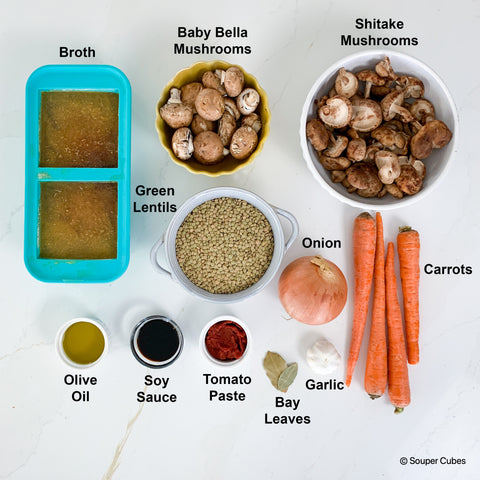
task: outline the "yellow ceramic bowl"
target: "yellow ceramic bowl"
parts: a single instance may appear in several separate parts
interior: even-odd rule
[[[255,77],[244,71],[242,67],[222,61],[211,61],[207,62],[199,62],[186,69],[179,71],[171,81],[166,85],[158,102],[156,113],[156,128],[161,142],[171,158],[176,164],[180,165],[195,174],[204,174],[212,177],[231,174],[250,164],[262,149],[270,130],[270,124],[271,114],[268,105],[268,101],[266,93],[260,86]],[[200,81],[203,74],[207,71],[211,71],[217,69],[227,69],[232,66],[238,66],[244,74],[245,80],[245,87],[252,87],[256,89],[260,95],[261,99],[257,112],[260,116],[262,121],[262,128],[259,133],[259,137],[258,144],[254,152],[246,159],[242,161],[236,160],[230,154],[220,163],[213,165],[203,165],[193,159],[186,161],[181,161],[175,156],[171,147],[171,140],[174,130],[167,125],[160,116],[158,112],[160,107],[164,105],[169,97],[170,90],[174,87],[179,88],[188,83],[195,81]]]

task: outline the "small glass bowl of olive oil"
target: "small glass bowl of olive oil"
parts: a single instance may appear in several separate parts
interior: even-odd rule
[[[57,351],[61,359],[69,366],[76,368],[87,368],[96,364],[106,355],[108,348],[108,336],[105,328],[99,321],[88,318],[75,318],[63,325],[58,332],[56,342]]]

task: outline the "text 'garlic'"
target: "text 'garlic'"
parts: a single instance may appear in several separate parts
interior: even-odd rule
[[[315,373],[324,374],[324,375],[332,373],[337,369],[340,364],[341,357],[334,345],[327,340],[323,338],[318,340],[307,350],[306,357],[307,364]]]

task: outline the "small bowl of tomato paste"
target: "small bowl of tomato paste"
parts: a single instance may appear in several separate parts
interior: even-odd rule
[[[225,315],[214,318],[204,328],[200,337],[201,347],[207,358],[212,362],[218,365],[234,365],[241,361],[245,356],[250,346],[250,335],[247,328],[240,320],[233,316]]]

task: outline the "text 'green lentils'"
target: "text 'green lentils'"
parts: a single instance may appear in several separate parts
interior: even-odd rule
[[[221,197],[206,202],[193,209],[185,218],[176,235],[176,256],[180,267],[188,279],[197,286],[211,293],[220,294],[230,294],[242,291],[253,285],[263,276],[271,261],[274,247],[273,233],[267,218],[255,207],[243,200],[229,197]]]

